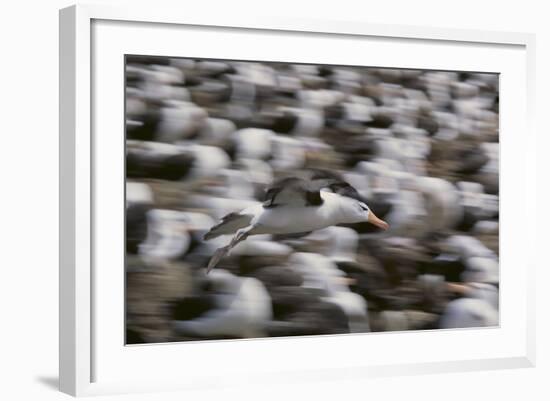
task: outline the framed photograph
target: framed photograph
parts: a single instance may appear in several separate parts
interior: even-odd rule
[[[534,135],[530,124],[533,108],[534,36],[526,34],[246,16],[240,18],[138,8],[115,9],[103,6],[74,6],[60,11],[60,390],[73,395],[84,395],[210,388],[254,383],[279,384],[301,381],[534,366],[534,271],[529,233],[534,231]]]

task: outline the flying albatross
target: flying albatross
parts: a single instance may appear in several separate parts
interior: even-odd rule
[[[376,216],[363,200],[355,188],[346,182],[339,179],[333,174],[321,174],[315,173],[307,178],[291,177],[280,180],[267,190],[264,202],[249,207],[239,212],[234,212],[224,216],[220,223],[214,226],[205,234],[204,239],[208,240],[223,235],[235,234],[229,244],[216,250],[209,262],[207,272],[211,270],[231,249],[251,235],[266,234],[289,234],[302,233],[320,229],[334,225],[368,222],[385,230],[389,228],[388,224]]]

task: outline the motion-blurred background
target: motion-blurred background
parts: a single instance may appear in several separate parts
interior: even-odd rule
[[[140,56],[127,56],[126,63],[126,248],[127,340],[129,344],[173,341],[491,326],[498,325],[498,204],[498,75],[492,74],[278,63],[225,61]],[[205,242],[201,237],[226,214],[261,201],[265,190],[276,178],[311,168],[322,169],[339,174],[359,191],[374,212],[392,226],[386,233],[369,224],[333,227],[300,236],[254,236],[241,243],[207,276],[204,269],[215,249],[229,241],[227,237]]]

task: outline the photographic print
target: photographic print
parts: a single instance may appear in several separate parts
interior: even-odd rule
[[[378,332],[499,326],[499,75],[494,73],[400,69],[393,68],[125,55],[125,129],[126,167],[125,262],[126,345],[132,344]]]

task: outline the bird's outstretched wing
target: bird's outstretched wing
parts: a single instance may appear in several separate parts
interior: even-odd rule
[[[323,201],[320,195],[320,188],[305,180],[297,177],[288,177],[280,180],[267,190],[264,202],[264,208],[271,208],[279,206],[293,206],[297,207],[312,206],[320,206],[323,202]]]
[[[365,200],[354,187],[344,180],[341,175],[336,172],[322,169],[310,169],[308,172],[309,179],[313,182],[317,182],[325,188],[335,193],[364,202]]]
[[[288,177],[280,180],[267,190],[264,202],[264,208],[271,208],[281,206],[293,206],[297,207],[312,206],[321,206],[323,202],[320,192],[323,189],[362,201],[360,194],[348,183],[344,181],[335,173],[327,172],[323,170],[309,170],[304,178],[298,177]]]
[[[327,188],[331,190],[332,192],[337,193],[343,196],[355,199],[362,202],[365,202],[365,200],[359,193],[355,188],[348,183],[343,181],[337,181],[330,184]]]

